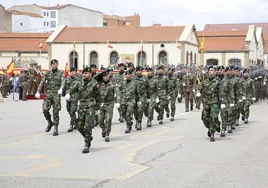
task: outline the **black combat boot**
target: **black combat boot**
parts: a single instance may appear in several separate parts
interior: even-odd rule
[[[105,137],[105,142],[110,142],[109,136],[107,134]]]
[[[70,128],[66,131],[69,132],[73,132],[73,125],[70,125]]]
[[[248,124],[248,118],[245,118],[245,122],[244,120],[245,124]]]
[[[132,125],[127,125],[127,127],[125,131],[126,135],[127,134],[131,133],[132,127]]]
[[[228,133],[232,133],[232,128],[233,127],[229,126],[226,128],[228,129]]]
[[[58,127],[54,127],[53,137],[54,136],[58,136],[59,135],[58,131]]]
[[[147,120],[147,127],[152,127],[151,122],[151,120]]]
[[[161,120],[160,119],[159,124],[163,124],[163,120]]]
[[[224,127],[221,131],[220,137],[225,137],[225,129]]]
[[[190,110],[193,111],[193,104],[191,104]]]
[[[239,120],[240,119],[236,120],[236,126],[239,126]]]
[[[170,120],[170,121],[174,121],[174,116],[172,116]]]
[[[210,137],[211,137],[211,133],[208,129],[207,136]]]
[[[219,133],[221,129],[220,126],[216,128],[216,131]]]
[[[82,152],[83,154],[88,153],[89,153],[89,146],[86,142],[84,148]]]
[[[48,132],[50,131],[53,126],[53,123],[50,118],[49,120],[46,121],[48,121],[48,125],[45,131]]]
[[[169,112],[168,114],[167,112],[166,117],[169,118],[170,116]]]
[[[140,121],[135,125],[137,126],[136,129],[138,130],[142,130],[142,126]]]
[[[246,121],[245,120],[244,116],[241,117],[242,121]]]
[[[124,120],[122,116],[119,117],[119,122],[122,123],[124,122]]]
[[[234,123],[231,127],[232,131],[233,130],[237,129],[235,127],[235,125]]]
[[[212,142],[214,142],[215,141],[214,134],[215,133],[211,133],[210,140]]]
[[[102,137],[105,138],[106,133],[104,132],[106,131],[102,130]]]

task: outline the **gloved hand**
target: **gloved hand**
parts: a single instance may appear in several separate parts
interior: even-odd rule
[[[239,102],[242,102],[244,100],[240,99],[239,98]]]
[[[59,89],[58,92],[59,95],[61,95],[63,91],[62,89]]]
[[[159,98],[157,98],[156,101],[156,103],[159,103]]]
[[[120,107],[120,103],[115,103],[115,106],[118,110]]]
[[[195,92],[195,89],[192,89],[193,92]]]
[[[35,98],[40,99],[40,93],[38,91],[35,95]]]
[[[70,100],[70,94],[67,93],[65,96],[65,98],[67,101]]]
[[[221,109],[223,109],[227,106],[225,104],[221,104],[220,108],[221,106]]]
[[[246,97],[244,96],[243,95],[242,100],[246,100]]]
[[[184,83],[181,85],[186,86],[186,84]]]
[[[197,92],[196,97],[201,97],[201,93],[199,92]]]
[[[266,82],[264,82],[264,85],[266,85]]]
[[[170,100],[170,96],[167,96],[167,100]]]
[[[251,99],[254,101],[257,99],[255,97]]]
[[[178,98],[181,98],[181,94],[178,94]]]
[[[234,107],[234,104],[230,104],[230,107]]]

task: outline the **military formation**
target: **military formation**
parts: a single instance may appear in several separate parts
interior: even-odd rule
[[[118,73],[109,68],[103,69],[100,73],[96,73],[96,65],[92,65],[83,69],[82,74],[79,74],[75,68],[71,68],[69,77],[64,77],[64,73],[58,69],[58,60],[51,60],[51,69],[45,73],[37,89],[35,97],[40,99],[40,92],[44,83],[46,83],[46,97],[43,102],[43,114],[48,123],[46,130],[48,132],[54,127],[53,137],[59,135],[58,128],[60,121],[59,112],[61,109],[61,96],[63,95],[66,100],[66,108],[70,116],[70,126],[68,132],[78,130],[83,137],[85,142],[82,153],[89,153],[92,140],[92,130],[95,126],[99,125],[102,130],[101,136],[104,138],[105,142],[110,142],[110,136],[112,129],[112,122],[114,109],[118,110],[119,114],[118,121],[126,124],[125,134],[131,133],[134,128],[140,132],[144,126],[152,127],[156,112],[157,116],[156,121],[161,125],[165,117],[170,119],[170,121],[174,121],[176,112],[176,102],[181,103],[184,98],[186,112],[193,111],[195,102],[197,111],[201,109],[201,104],[203,104],[201,119],[208,131],[207,134],[211,141],[215,141],[215,133],[219,132],[221,137],[225,137],[227,132],[232,133],[239,124],[240,117],[247,124],[249,119],[250,105],[260,100],[268,97],[266,82],[267,78],[265,71],[255,74],[256,72],[236,66],[230,66],[226,67],[222,66],[217,67],[213,66],[201,67],[178,65],[177,67],[160,65],[152,68],[148,67],[144,68],[140,66],[134,67],[134,63],[122,63],[118,64]],[[256,89],[259,85],[255,82],[261,79],[260,90]],[[50,113],[50,108],[53,108],[52,115]],[[147,118],[147,122],[142,121]]]

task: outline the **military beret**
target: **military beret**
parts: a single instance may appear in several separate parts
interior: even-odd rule
[[[147,72],[153,72],[153,69],[149,67],[147,68]]]
[[[118,67],[124,67],[125,66],[124,63],[120,63],[119,62]]]
[[[157,70],[164,69],[164,67],[163,66],[159,66],[157,69]]]
[[[213,66],[209,66],[208,68],[208,72],[210,69],[214,69],[215,71],[215,67]]]
[[[224,69],[225,69],[225,67],[221,65],[219,66],[218,66],[217,70]]]
[[[137,66],[136,69],[136,71],[143,71],[143,67],[141,66]]]
[[[130,62],[128,63],[128,67],[134,67],[134,64]]]
[[[70,70],[70,72],[75,71],[76,71],[78,70],[74,67],[73,66]]]
[[[109,70],[105,70],[105,71],[101,73],[102,78],[103,77],[109,75],[110,70],[109,72]]]
[[[187,65],[187,66],[184,67],[187,69],[192,69],[192,67]]]
[[[91,63],[90,68],[97,68],[96,64],[92,64]]]
[[[54,64],[58,64],[58,60],[54,59],[52,60],[51,61],[51,65]]]
[[[83,73],[86,72],[91,72],[91,69],[87,66],[83,69]]]
[[[250,71],[246,68],[245,70],[244,68],[243,74],[247,72],[248,72]]]
[[[240,70],[240,69],[237,65],[236,67],[235,65],[234,70]]]
[[[231,70],[229,66],[228,65],[225,69],[225,71],[227,71]]]
[[[235,66],[231,65],[229,66],[232,71],[234,68],[234,67]]]

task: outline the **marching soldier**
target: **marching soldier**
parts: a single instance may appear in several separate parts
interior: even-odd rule
[[[6,68],[4,71],[3,69],[3,73],[1,81],[2,89],[2,94],[3,98],[7,98],[8,90],[9,90],[9,86],[10,82],[9,81],[9,77],[7,73],[7,72]]]
[[[174,70],[175,72],[174,68],[169,68],[168,71],[169,88],[169,94],[168,94],[170,99],[171,113],[171,117],[170,121],[174,121],[175,114],[176,110],[176,101],[178,94],[178,84],[177,79],[174,75]],[[169,108],[167,104],[166,106],[167,118],[169,118]]]
[[[66,93],[65,97],[66,101],[66,109],[70,116],[70,127],[67,131],[67,132],[71,132],[74,130],[72,129],[77,129],[77,118],[76,114],[78,109],[78,104],[79,86],[82,81],[77,76],[77,72],[76,68],[71,68],[70,73],[70,77],[69,77],[66,79],[65,79],[63,88],[65,89]]]
[[[247,125],[248,121],[250,111],[250,107],[251,101],[253,97],[253,80],[249,78],[249,70],[247,69],[246,68],[243,72],[243,78],[240,80],[241,92],[243,95],[242,99],[243,99],[241,111],[242,117],[242,119]]]
[[[182,82],[183,84],[183,79],[182,66],[179,65],[178,68],[177,76],[178,86],[178,102],[181,103],[182,101],[182,99],[184,95],[183,89],[183,85]]]
[[[53,136],[58,136],[58,130],[59,122],[60,116],[59,118],[59,113],[61,109],[61,100],[62,90],[64,82],[64,75],[62,71],[58,70],[58,61],[54,58],[51,62],[51,70],[48,70],[45,74],[41,81],[37,90],[37,92],[35,95],[36,98],[40,98],[40,92],[42,88],[44,83],[47,82],[47,90],[46,97],[43,101],[43,112],[44,116],[48,122],[48,125],[45,131],[49,132],[54,125],[54,131]],[[53,121],[52,123],[51,116],[51,115],[49,111],[53,106]]]
[[[100,110],[99,119],[99,124],[102,130],[102,137],[105,138],[105,142],[110,142],[110,138],[109,138],[111,130],[113,114],[114,104],[115,99],[115,95],[116,91],[115,86],[110,78],[110,75],[108,69],[99,75],[101,76],[103,80],[99,87],[99,96],[100,94],[99,101],[99,106]]]
[[[196,84],[196,75],[192,73],[191,72],[191,67],[187,66],[187,72],[183,77],[183,89],[185,97],[185,104],[186,112],[189,112],[189,102],[190,104],[191,112],[193,109],[193,103]]]
[[[35,76],[36,72],[34,66],[35,64],[34,63],[30,63],[30,67],[28,69],[29,79],[28,94],[35,94],[36,88],[36,86],[37,88],[36,83],[37,85]]]
[[[21,79],[22,95],[22,101],[26,101],[26,96],[28,88],[29,81],[30,77],[29,78],[28,72],[27,70],[23,70],[21,75]]]
[[[203,98],[203,103],[202,120],[205,126],[208,130],[208,137],[210,137],[210,141],[214,143],[215,139],[214,135],[216,131],[220,131],[219,128],[219,121],[218,117],[219,111],[219,95],[218,97],[219,91],[219,87],[220,83],[219,82],[216,78],[216,71],[214,67],[209,67],[208,71],[208,75],[209,77],[202,82],[200,87],[200,91]]]
[[[121,105],[123,117],[125,119],[126,123],[126,128],[125,133],[127,134],[131,132],[133,123],[132,121],[133,119],[133,115],[134,107],[136,103],[137,89],[137,83],[135,79],[133,79],[133,76],[131,71],[126,71],[126,81],[125,79],[122,85],[122,87],[121,97],[122,97],[121,101]]]

